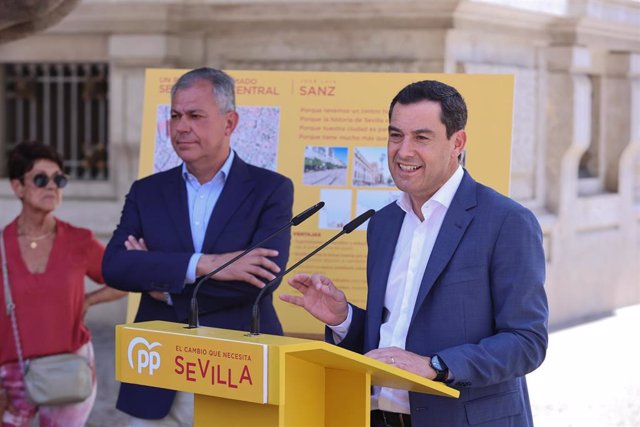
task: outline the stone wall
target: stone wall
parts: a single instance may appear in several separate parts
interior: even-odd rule
[[[110,157],[111,179],[105,183],[75,183],[67,192],[59,216],[92,229],[107,239],[118,220],[124,195],[136,175],[142,114],[144,69],[148,67],[192,67],[204,65],[233,69],[428,72],[511,73],[516,76],[511,196],[535,211],[544,229],[552,324],[557,326],[608,313],[614,308],[640,302],[640,151],[640,3],[629,0],[510,1],[506,0],[376,1],[303,1],[165,0],[159,1],[85,0],[61,23],[43,33],[0,46],[0,62],[103,61],[110,64]],[[0,182],[0,224],[14,218],[18,208],[6,182]]]

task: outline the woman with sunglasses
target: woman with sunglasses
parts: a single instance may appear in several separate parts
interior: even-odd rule
[[[8,170],[12,189],[22,204],[20,214],[2,231],[6,252],[9,283],[13,300],[24,359],[62,353],[74,352],[87,358],[94,372],[93,391],[87,399],[79,403],[65,405],[36,407],[28,400],[18,359],[11,322],[7,315],[0,315],[0,415],[3,427],[28,425],[29,421],[38,414],[40,427],[57,426],[84,426],[94,403],[96,392],[94,357],[90,333],[82,319],[89,306],[121,297],[127,293],[104,286],[95,292],[84,294],[85,275],[97,283],[104,283],[100,267],[105,247],[86,229],[76,227],[55,217],[53,213],[62,201],[62,190],[67,183],[59,155],[49,146],[36,142],[25,142],[17,145],[8,156]],[[4,293],[0,291],[0,299],[4,312],[5,300]]]

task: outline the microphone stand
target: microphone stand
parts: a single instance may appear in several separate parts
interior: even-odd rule
[[[192,329],[199,327],[197,293],[204,282],[208,279],[258,247],[291,226],[297,226],[321,209],[326,204],[322,201],[313,206],[292,218],[289,222],[274,232],[264,239],[252,246],[214,270],[201,277],[196,284],[190,303],[190,308],[188,318],[188,326],[185,328]]]
[[[320,246],[315,249],[268,283],[262,288],[255,301],[252,307],[252,323],[251,330],[246,336],[255,336],[260,334],[260,314],[259,303],[267,290],[272,287],[274,291],[277,289],[278,285],[273,286],[271,285],[277,281],[330,244],[344,234],[350,233],[375,214],[374,210],[370,209],[354,219],[344,226],[342,230]]]

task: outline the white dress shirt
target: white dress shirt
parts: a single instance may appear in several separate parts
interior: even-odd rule
[[[423,275],[445,216],[464,174],[460,165],[450,178],[421,208],[424,222],[413,212],[409,195],[404,193],[396,203],[406,213],[398,238],[392,261],[386,289],[384,304],[387,316],[380,328],[379,349],[394,346],[404,349],[409,327]],[[371,408],[400,413],[410,414],[408,391],[382,387],[374,387],[372,397]],[[332,327],[337,342],[344,338],[352,319],[351,306],[348,316],[343,324]]]

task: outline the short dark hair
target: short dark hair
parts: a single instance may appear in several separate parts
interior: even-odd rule
[[[235,83],[233,78],[223,71],[209,67],[201,67],[190,71],[182,75],[176,82],[172,88],[171,93],[172,99],[178,91],[189,88],[200,81],[205,81],[210,83],[213,88],[213,94],[216,101],[221,112],[225,112],[235,111]]]
[[[37,160],[49,160],[57,164],[62,171],[63,165],[61,156],[50,146],[37,141],[26,141],[18,144],[9,151],[7,167],[10,179],[22,179],[26,173],[32,170],[34,165]]]
[[[412,83],[403,88],[392,100],[389,109],[389,118],[390,120],[395,104],[399,103],[403,105],[413,104],[423,101],[433,101],[438,102],[441,106],[441,115],[440,119],[446,128],[447,138],[449,138],[456,132],[465,128],[467,120],[467,109],[466,104],[461,94],[453,87],[438,81],[432,80],[426,80]]]

